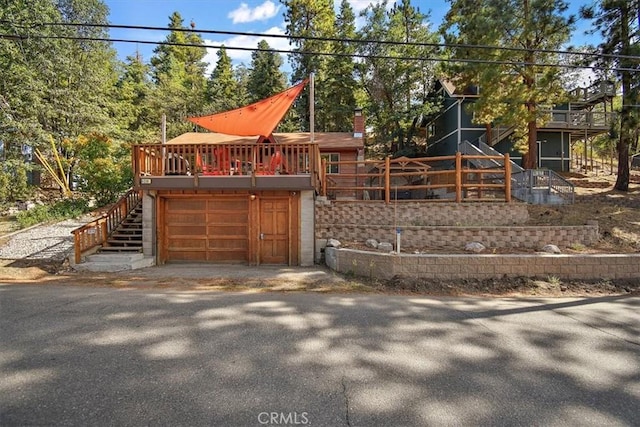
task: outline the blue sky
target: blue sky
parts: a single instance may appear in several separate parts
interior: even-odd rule
[[[284,34],[283,7],[278,0],[246,0],[242,1],[224,0],[104,0],[110,10],[110,24],[167,27],[170,15],[176,10],[181,14],[187,26],[193,21],[198,29],[274,34]],[[445,0],[413,0],[412,4],[418,7],[423,13],[429,12],[432,25],[439,26],[450,4]],[[260,39],[255,37],[204,34],[206,44],[242,47],[255,47]],[[111,37],[151,41],[161,41],[165,39],[166,33],[159,31],[129,30],[111,30]],[[129,43],[114,43],[121,60],[139,49],[146,61],[150,59],[154,46]],[[594,40],[584,36],[585,30],[589,28],[589,23],[579,21],[571,43],[578,44]],[[251,52],[247,51],[227,50],[234,63],[250,64]],[[290,49],[286,39],[265,38],[271,47],[278,49]],[[593,0],[568,0],[570,7],[569,13],[576,13],[581,5],[591,4]],[[374,0],[351,0],[352,6],[357,13]],[[209,49],[206,61],[213,64],[216,60],[216,49]],[[334,0],[337,8],[341,0]]]

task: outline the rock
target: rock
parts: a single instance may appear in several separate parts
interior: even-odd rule
[[[548,253],[559,254],[561,253],[561,250],[555,245],[549,244],[542,247],[541,251]]]
[[[393,250],[393,246],[391,243],[385,242],[380,242],[377,247],[377,249],[382,251],[385,252],[392,252]]]
[[[341,246],[341,242],[335,239],[328,239],[326,246],[329,247],[340,248]]]
[[[478,242],[470,242],[464,247],[465,251],[477,253],[483,252],[486,248],[482,243]]]
[[[378,248],[379,243],[374,239],[367,239],[366,242],[366,246],[369,247],[376,249]]]

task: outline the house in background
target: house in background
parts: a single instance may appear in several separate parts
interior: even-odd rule
[[[550,112],[552,119],[538,130],[538,150],[535,154],[538,166],[556,171],[569,171],[571,162],[571,147],[579,140],[585,140],[609,131],[614,115],[610,104],[615,94],[615,84],[608,81],[600,81],[586,88],[575,89],[570,93],[571,103],[556,106]],[[439,113],[424,123],[427,131],[427,156],[442,156],[451,155],[458,151],[462,151],[461,146],[466,143],[475,146],[482,152],[494,150],[503,154],[509,153],[511,160],[521,165],[522,155],[514,149],[513,128],[494,127],[488,136],[485,125],[473,123],[473,117],[467,108],[480,97],[481,87],[458,88],[447,80],[441,80],[436,85],[435,94],[444,101]]]

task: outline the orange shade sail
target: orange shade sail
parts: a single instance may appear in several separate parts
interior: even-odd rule
[[[307,79],[300,83],[280,93],[247,106],[221,113],[205,116],[187,118],[192,122],[211,131],[230,135],[245,136],[252,136],[257,135],[268,137],[280,122],[296,98],[304,88],[308,81]]]

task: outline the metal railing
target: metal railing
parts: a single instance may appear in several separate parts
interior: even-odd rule
[[[532,170],[526,170],[512,174],[512,188],[513,196],[530,203],[537,203],[539,199],[543,199],[549,195],[556,195],[561,198],[564,202],[570,203],[574,203],[575,199],[575,186],[567,180],[553,171],[545,169],[536,169]]]
[[[118,200],[104,215],[97,219],[76,229],[71,232],[74,236],[74,255],[76,264],[81,262],[82,254],[86,251],[106,243],[108,237],[129,214],[134,209],[141,203],[141,192],[131,189],[127,193]]]

